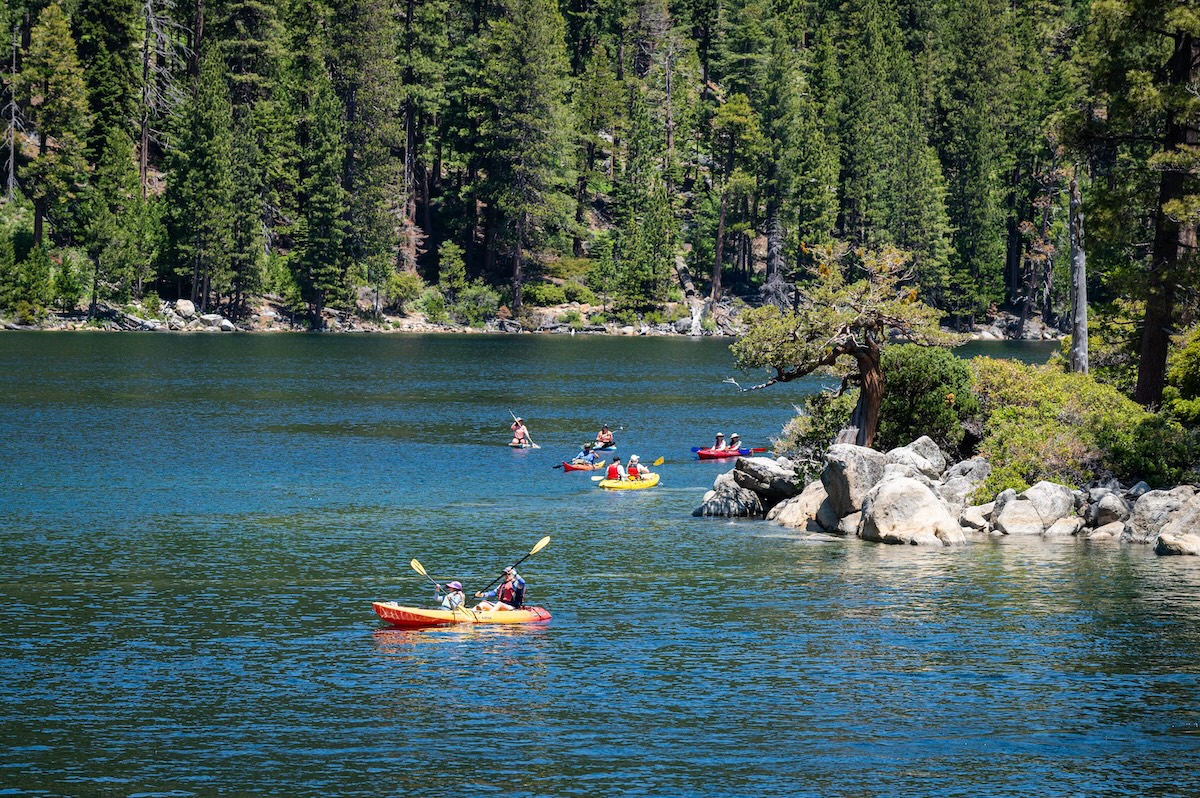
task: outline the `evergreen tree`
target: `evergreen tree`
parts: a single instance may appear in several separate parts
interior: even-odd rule
[[[100,153],[111,129],[128,131],[136,114],[140,83],[133,59],[137,37],[136,27],[141,13],[141,3],[137,0],[88,0],[79,3],[73,19],[77,36],[79,56],[85,71],[92,125],[88,135],[89,149],[94,153]]]
[[[90,287],[89,315],[94,315],[97,303],[102,299],[127,300],[131,295],[136,275],[145,271],[144,256],[139,228],[144,214],[142,207],[146,202],[141,194],[134,157],[133,143],[127,130],[111,127],[105,140],[90,188],[88,207],[88,250],[93,262]]]
[[[66,241],[78,226],[76,218],[82,189],[86,182],[85,140],[91,121],[88,109],[87,91],[74,40],[61,4],[54,2],[42,9],[30,33],[30,45],[18,80],[27,106],[26,119],[37,135],[38,151],[22,173],[35,205],[34,231],[35,247],[43,244],[43,225],[48,219],[53,227],[56,240]]]
[[[496,238],[512,259],[513,312],[520,312],[528,251],[546,243],[552,233],[565,227],[571,206],[567,162],[570,122],[565,101],[567,88],[567,62],[563,36],[563,21],[556,4],[548,0],[506,0],[502,16],[489,25],[482,83],[488,112],[479,128],[485,144],[488,182],[486,194],[496,213]]]
[[[224,73],[224,66],[218,53],[212,51],[203,59],[192,97],[181,114],[168,161],[167,205],[169,209],[170,258],[177,275],[189,281],[191,299],[205,311],[213,294],[218,298],[232,288],[231,252],[233,228],[232,113]]]

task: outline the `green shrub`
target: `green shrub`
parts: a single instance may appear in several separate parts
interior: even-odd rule
[[[612,314],[614,322],[622,326],[639,326],[639,320],[636,312],[632,310],[627,309],[616,311]]]
[[[652,310],[643,314],[643,322],[648,325],[657,325],[666,323],[666,316],[661,310]]]
[[[582,304],[596,304],[597,298],[593,291],[586,286],[571,280],[563,285],[565,296],[567,302],[578,302]]]
[[[568,280],[575,278],[581,278],[586,275],[593,262],[587,258],[563,257],[558,260],[548,263],[546,267],[546,273],[553,277]]]
[[[823,467],[825,452],[838,434],[847,424],[857,400],[858,392],[852,391],[840,396],[828,391],[824,391],[807,398],[803,408],[796,407],[798,414],[785,425],[780,439],[775,441],[775,453],[793,459],[797,476],[804,484],[818,478]]]
[[[426,287],[425,283],[419,275],[408,272],[392,273],[388,282],[387,293],[390,300],[389,305],[399,309],[404,312],[422,297]]]
[[[963,421],[978,413],[978,403],[971,390],[971,373],[966,363],[946,348],[907,344],[885,347],[882,353],[882,366],[885,382],[885,389],[875,447],[885,450],[905,445],[926,434],[946,452],[955,452],[964,435]]]
[[[563,323],[571,325],[583,321],[579,311],[575,309],[570,309],[562,315],[561,320]]]
[[[452,315],[463,323],[472,326],[481,326],[488,320],[496,316],[501,300],[501,295],[496,291],[480,282],[476,282],[463,289],[457,302],[449,309]]]
[[[590,315],[588,320],[590,324],[603,326],[608,323],[609,320],[606,314],[597,312]]]
[[[544,307],[563,304],[567,302],[565,290],[562,286],[547,282],[532,282],[522,287],[522,298],[525,304]]]
[[[1025,366],[1014,361],[975,358],[970,363],[984,427],[979,453],[988,458],[994,469],[979,495],[993,495],[1006,488],[1023,489],[1041,478],[1078,487],[1109,475],[1125,481],[1143,480],[1158,487],[1179,481],[1190,465],[1194,445],[1178,422],[1146,411],[1112,386],[1101,384],[1088,375],[1062,372],[1050,366]]]
[[[440,290],[434,287],[428,287],[422,294],[416,304],[429,322],[435,324],[443,324],[450,320],[444,298]]]

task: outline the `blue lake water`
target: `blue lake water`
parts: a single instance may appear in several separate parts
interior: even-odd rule
[[[768,523],[690,517],[724,464],[695,461],[689,451],[719,431],[768,446],[815,380],[742,394],[721,381],[737,375],[724,341],[530,336],[177,335],[2,333],[0,348],[0,795],[608,796],[1189,795],[1196,793],[1200,746],[1200,566],[1194,558],[1158,558],[1146,548],[1064,541],[996,540],[943,551],[846,542],[815,544]],[[555,615],[545,627],[390,630],[370,611],[373,599],[429,605],[432,585],[407,565],[417,557],[434,577],[482,587],[546,534],[553,542],[522,566],[532,599]],[[609,494],[583,474],[552,469],[606,422],[616,428],[622,456],[665,457],[660,488]],[[507,449],[510,411],[526,417],[539,450]],[[1043,360],[1051,345],[977,348]]]

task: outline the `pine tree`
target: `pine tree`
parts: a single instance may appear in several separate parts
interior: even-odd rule
[[[485,147],[488,179],[486,194],[495,211],[497,238],[512,260],[513,312],[520,312],[528,251],[544,245],[553,233],[566,227],[571,207],[568,148],[571,125],[566,105],[567,61],[563,37],[563,21],[556,4],[548,0],[506,0],[502,16],[491,24],[487,33],[483,78],[487,113],[479,129]]]
[[[43,223],[50,220],[57,240],[66,240],[78,226],[75,218],[86,176],[85,140],[91,121],[88,110],[86,85],[77,54],[75,42],[60,4],[55,2],[42,9],[30,33],[30,47],[25,56],[19,82],[27,106],[26,117],[38,140],[38,152],[22,172],[35,206],[34,231],[35,247],[43,244]]]
[[[170,257],[178,276],[189,280],[191,299],[206,311],[211,295],[221,296],[232,288],[231,252],[233,227],[232,113],[220,54],[211,50],[203,59],[192,97],[181,115],[168,160],[167,204],[169,212]]]
[[[126,129],[109,128],[90,187],[88,206],[88,250],[93,262],[90,287],[89,315],[94,315],[97,303],[102,299],[127,300],[132,292],[136,274],[145,271],[139,231],[145,200],[141,194],[134,156],[133,143]]]
[[[79,4],[73,20],[77,34],[79,57],[85,71],[92,125],[88,138],[90,151],[100,153],[111,129],[128,131],[135,117],[140,85],[133,58],[137,36],[136,28],[141,14],[141,3],[137,0],[88,0]]]

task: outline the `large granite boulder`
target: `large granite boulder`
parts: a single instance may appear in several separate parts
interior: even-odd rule
[[[903,447],[895,448],[887,453],[888,460],[892,463],[908,465],[932,480],[939,479],[942,473],[946,468],[946,459],[935,442],[927,436],[923,436]]]
[[[1044,532],[1044,537],[1053,537],[1074,536],[1079,534],[1084,527],[1084,519],[1077,515],[1061,518],[1051,524]]]
[[[1088,524],[1098,528],[1113,523],[1126,521],[1130,515],[1130,507],[1122,496],[1117,492],[1107,492],[1099,496],[1098,500],[1089,504],[1085,512],[1085,518]]]
[[[816,520],[821,506],[827,499],[827,493],[821,481],[813,481],[798,495],[783,501],[773,507],[767,512],[766,519],[794,529],[803,529],[809,531],[822,531]]]
[[[1155,543],[1155,552],[1160,555],[1200,555],[1200,496],[1192,498],[1184,507],[1173,513],[1170,519],[1163,527]]]
[[[849,444],[836,444],[828,448],[826,455],[826,464],[821,474],[821,480],[828,494],[834,513],[839,519],[861,509],[866,495],[882,478],[888,462],[887,456],[872,449]]]
[[[771,507],[798,494],[800,490],[796,484],[794,470],[781,465],[774,460],[766,457],[738,457],[735,463],[733,477],[738,486],[752,491],[758,494],[764,506]]]
[[[1001,505],[999,497],[996,502],[998,509],[993,513],[992,522],[993,528],[1001,534],[1015,536],[1042,535],[1045,530],[1045,525],[1036,505],[1028,499],[1018,497],[1008,500]]]
[[[984,458],[977,457],[953,465],[945,472],[942,483],[938,489],[939,495],[952,507],[965,508],[975,492],[984,482],[990,474],[992,469],[990,463]]]
[[[1122,540],[1137,543],[1152,543],[1173,514],[1184,507],[1195,495],[1195,490],[1190,486],[1183,485],[1169,491],[1159,490],[1151,490],[1138,497],[1126,522]]]
[[[761,501],[755,492],[738,486],[729,472],[718,476],[714,482],[714,488],[706,493],[699,508],[693,511],[694,517],[760,517],[765,513]]]
[[[1032,503],[1037,510],[1045,530],[1059,520],[1075,514],[1075,505],[1074,496],[1071,489],[1065,486],[1046,481],[1041,481],[1019,494],[1019,498],[1025,499]]]
[[[945,506],[925,483],[906,477],[896,477],[880,482],[868,492],[864,500],[858,533],[861,539],[894,544],[931,545],[949,545],[965,543],[965,536],[961,528]]]
[[[175,302],[175,312],[184,319],[189,319],[196,314],[196,309],[194,303],[186,299],[180,299]]]

